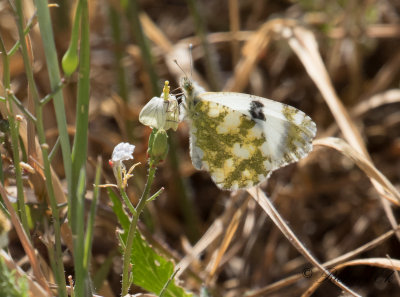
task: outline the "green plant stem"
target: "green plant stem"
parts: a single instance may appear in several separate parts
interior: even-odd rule
[[[163,187],[159,190],[149,198],[148,197],[147,202],[150,202],[154,200],[164,191],[164,187]]]
[[[3,54],[4,70],[4,78],[5,96],[7,100],[8,104],[8,118],[10,126],[11,138],[14,164],[16,180],[17,190],[18,209],[19,213],[22,223],[24,230],[30,239],[30,236],[27,217],[25,209],[25,204],[23,188],[22,175],[22,170],[20,165],[19,148],[19,131],[18,127],[13,111],[13,104],[11,99],[10,84],[9,59],[2,39],[1,44]],[[22,12],[21,3],[17,0],[17,10],[16,17],[18,29],[20,36],[23,36],[23,16]],[[24,63],[29,60],[24,58]]]
[[[53,222],[55,235],[55,248],[56,246],[55,256],[56,270],[54,271],[58,287],[58,292],[59,296],[63,297],[67,296],[62,252],[61,247],[61,233],[58,208],[53,189],[49,158],[47,148],[43,145],[46,141],[43,124],[42,106],[40,106],[40,100],[35,86],[33,96],[35,103],[37,122],[36,126],[38,134],[39,142],[41,144],[47,191],[54,220]],[[47,0],[35,0],[37,11],[39,27],[43,44],[45,54],[51,89],[56,90],[58,85],[61,80],[58,61],[49,9]],[[55,92],[53,103],[55,110],[63,160],[64,169],[68,186],[68,197],[70,202],[71,195],[76,196],[76,192],[71,191],[73,183],[71,179],[71,151],[69,137],[67,129],[66,116],[62,92]]]
[[[74,260],[75,279],[75,283],[74,292],[77,297],[89,296],[84,293],[85,288],[84,284],[85,284],[87,278],[87,274],[85,272],[83,260],[84,258],[84,216],[85,182],[86,175],[84,167],[81,168],[78,179],[77,194],[76,213],[76,221],[75,223],[77,230],[75,234],[73,234]]]
[[[22,170],[20,165],[19,146],[19,131],[18,124],[13,114],[12,104],[13,103],[9,102],[9,113],[8,117],[10,125],[11,137],[12,148],[15,173],[17,190],[17,196],[18,210],[21,221],[27,235],[30,239],[30,235],[28,223],[27,216],[25,208],[25,200],[23,188],[22,175]]]
[[[28,34],[33,26],[33,20],[34,20],[36,16],[36,11],[35,14],[30,18],[26,27],[24,31],[24,37]],[[20,46],[20,40],[17,40],[17,41],[7,54],[10,57],[14,54],[16,53]]]
[[[34,0],[37,8],[38,21],[44,49],[51,88],[52,90],[56,90],[58,85],[61,80],[59,66],[52,27],[49,9],[47,0]],[[64,101],[62,92],[55,92],[53,102],[55,110],[58,130],[59,134],[64,168],[68,186],[69,200],[71,199],[71,193],[76,196],[76,192],[72,191],[72,185],[76,184],[76,180],[73,184],[71,177],[71,151],[69,137],[67,129],[66,115],[64,105]]]
[[[97,207],[97,204],[100,193],[99,187],[98,186],[100,182],[101,176],[101,168],[102,162],[101,158],[98,158],[97,162],[95,178],[93,193],[87,224],[85,238],[84,261],[84,268],[88,271],[91,259],[91,252],[93,239],[93,235],[94,225]]]
[[[85,4],[83,1],[79,1],[76,8],[74,21],[72,29],[71,36],[70,45],[67,51],[71,50],[77,53],[78,49],[79,31],[80,26],[81,22],[82,18],[81,20],[82,9]]]
[[[46,142],[44,129],[43,122],[43,110],[39,107],[39,103],[35,101],[36,108],[37,112],[36,112],[38,120],[36,125],[39,142],[41,146],[43,161],[45,175],[45,179],[47,191],[49,197],[50,205],[52,213],[54,230],[55,244],[56,250],[55,254],[56,272],[55,271],[58,288],[59,296],[67,296],[63,260],[63,255],[61,247],[61,232],[59,216],[59,211],[57,203],[55,196],[52,180],[50,165],[49,154]]]
[[[9,219],[10,217],[10,215],[5,205],[4,204],[3,198],[0,195],[0,209]],[[4,185],[4,179],[3,164],[1,154],[0,152],[0,181],[1,185]]]
[[[42,149],[42,153],[46,186],[52,212],[55,237],[55,248],[56,246],[55,257],[56,269],[54,272],[58,287],[59,296],[65,297],[67,296],[62,253],[61,246],[61,233],[59,219],[59,214],[53,188],[50,164],[48,157],[48,146],[46,145],[46,141],[43,123],[43,111],[40,105],[38,92],[36,87],[30,62],[27,47],[24,36],[23,25],[23,17],[22,4],[21,0],[16,0],[17,16],[17,24],[21,46],[21,50],[29,86],[35,103],[35,109],[37,121],[36,122],[36,126],[39,142]],[[37,6],[38,10],[38,19],[42,14],[43,7]],[[43,0],[41,1],[45,2],[45,9],[47,9],[47,1]],[[45,38],[43,38],[45,43]]]
[[[60,139],[58,136],[57,139],[53,147],[48,156],[50,163],[51,163],[59,147],[60,143]]]
[[[61,79],[61,80],[57,85],[55,89],[50,93],[47,95],[42,99],[40,101],[41,104],[44,105],[50,101],[50,100],[54,98],[55,94],[56,94],[63,89],[62,88],[66,85],[66,81],[63,79]]]
[[[80,173],[84,170],[86,164],[88,139],[88,117],[90,93],[90,48],[88,4],[86,0],[80,0],[78,4],[77,11],[74,22],[74,29],[80,24],[80,32],[79,75],[77,95],[76,120],[76,131],[72,151],[72,182],[79,180]],[[78,196],[72,196],[70,202],[70,223],[73,236],[74,249],[76,252],[74,259],[74,266],[76,275],[75,282],[75,293],[77,297],[92,296],[92,290],[90,282],[90,278],[85,260],[84,245],[85,239],[83,229],[83,225],[79,226],[77,222],[83,222],[84,218],[84,212],[75,211],[85,198],[82,194]],[[75,193],[75,186],[72,184],[72,189]]]
[[[25,107],[19,100],[15,95],[15,94],[10,91],[10,97],[13,101],[20,109],[31,121],[36,122],[36,117],[30,113],[31,112],[27,109]]]
[[[76,183],[78,179],[81,168],[85,166],[87,155],[88,129],[88,116],[90,92],[90,82],[89,78],[90,72],[90,55],[89,32],[89,20],[87,2],[86,0],[82,0],[77,4],[81,6],[81,32],[80,55],[79,78],[77,95],[76,118],[76,132],[72,152],[72,181]],[[73,223],[76,221],[75,215],[73,210],[76,202],[75,198],[71,196],[70,206],[71,210],[70,219],[71,228],[74,235],[76,232],[76,228]]]
[[[11,109],[8,114],[8,119],[13,118],[12,109],[12,105],[10,101],[10,92],[8,91],[10,88],[10,81],[9,62],[9,58],[7,54],[6,53],[6,49],[3,41],[0,35],[0,49],[3,54],[2,53],[3,59],[3,82],[5,89],[5,98],[11,108]],[[10,215],[6,207],[5,207],[3,199],[0,196],[0,207],[3,212],[9,217],[10,217]],[[0,157],[0,175],[1,183],[3,186],[4,182],[3,164],[1,156]],[[21,169],[18,162],[18,165],[15,166],[18,167],[19,172]],[[15,129],[10,131],[13,133],[15,133]],[[13,156],[14,154],[14,144],[13,146]],[[11,128],[11,124],[10,122],[10,126]],[[17,147],[17,151],[18,153],[18,149]],[[17,157],[19,158],[19,154]],[[18,134],[17,137],[18,139]],[[25,212],[25,207],[24,210]]]
[[[136,211],[132,203],[129,199],[129,198],[126,193],[124,189],[122,187],[119,189],[123,199],[126,205],[129,209],[132,215],[136,213]]]
[[[121,296],[125,296],[128,293],[130,285],[129,277],[130,273],[130,267],[132,248],[135,235],[136,231],[137,224],[139,217],[145,206],[147,202],[152,184],[155,176],[156,168],[153,160],[150,160],[149,165],[149,172],[146,184],[142,195],[136,208],[136,213],[133,214],[128,233],[125,246],[123,260],[122,286]]]

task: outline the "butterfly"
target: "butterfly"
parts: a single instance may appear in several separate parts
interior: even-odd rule
[[[316,134],[316,125],[307,114],[291,106],[268,99],[248,94],[229,92],[207,92],[186,76],[181,79],[180,84],[183,94],[182,110],[185,120],[189,122],[190,128],[190,153],[193,165],[197,170],[205,170],[209,172],[214,183],[221,189],[228,190],[246,189],[257,185],[268,178],[272,171],[291,163],[295,162],[306,156],[312,149],[312,141]]]

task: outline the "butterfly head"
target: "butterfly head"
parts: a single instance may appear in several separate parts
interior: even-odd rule
[[[180,86],[183,92],[185,99],[187,103],[196,105],[196,104],[199,100],[198,96],[202,93],[204,93],[205,89],[199,85],[187,76],[185,76],[180,79]]]
[[[184,93],[185,97],[190,97],[191,93],[192,95],[194,90],[193,81],[186,76],[185,76],[180,79],[180,85]]]

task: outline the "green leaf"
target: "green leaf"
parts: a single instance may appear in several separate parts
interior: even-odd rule
[[[131,258],[133,281],[135,285],[139,286],[148,291],[158,295],[174,273],[174,266],[173,262],[156,253],[142,237],[138,231],[137,231],[134,239]],[[121,201],[115,193],[109,187],[108,193],[113,205],[112,206],[113,210],[117,217],[124,232],[118,237],[123,241],[121,245],[125,246],[126,239],[129,228],[129,219],[123,208]],[[184,289],[176,285],[173,278],[163,293],[163,297],[180,297],[193,296],[192,294],[184,291]]]
[[[139,286],[148,291],[159,295],[165,284],[167,283],[174,272],[174,266],[173,262],[168,260],[154,251],[141,236],[138,231],[136,232],[132,251],[131,262],[133,265],[132,271],[134,284]],[[163,293],[163,297],[193,296],[192,294],[184,291],[184,289],[176,285],[173,278]]]
[[[0,258],[0,297],[29,297],[29,288],[27,278],[23,277],[17,279],[15,275],[15,271],[9,270],[3,259],[4,258]]]
[[[126,230],[126,234],[129,229],[129,219],[123,208],[122,202],[119,198],[111,188],[107,188],[108,195],[112,202],[112,208],[117,217],[119,222],[122,227],[123,230]]]

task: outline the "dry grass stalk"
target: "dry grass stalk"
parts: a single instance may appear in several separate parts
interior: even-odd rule
[[[357,248],[334,259],[328,261],[322,264],[324,267],[328,268],[348,260],[357,256],[382,244],[394,235],[395,231],[399,229],[400,224],[396,230],[395,230],[390,230],[371,241]],[[304,274],[300,273],[285,278],[269,285],[263,288],[250,292],[245,295],[248,297],[255,297],[262,296],[265,294],[271,293],[280,289],[287,287],[300,280],[304,278]],[[310,272],[314,274],[317,272],[317,268],[315,268]]]
[[[0,185],[0,193],[7,208],[9,212],[11,217],[11,221],[17,233],[25,252],[28,257],[35,277],[37,281],[44,290],[51,296],[52,294],[45,278],[42,272],[39,264],[37,260],[35,250],[30,241],[24,229],[21,224],[19,219],[11,203],[8,199],[8,196],[6,191],[2,185]]]
[[[291,243],[309,262],[320,270],[322,274],[329,277],[330,273],[323,265],[319,263],[317,259],[308,251],[300,240],[296,236],[284,220],[280,215],[264,192],[258,187],[254,187],[246,191],[257,201],[257,202],[268,215],[275,224],[285,236]],[[333,283],[339,287],[353,296],[361,296],[343,284],[338,278],[330,279]]]
[[[346,267],[352,266],[356,266],[365,265],[388,269],[398,271],[400,271],[400,260],[394,260],[383,258],[370,258],[368,259],[358,259],[339,264],[331,269],[334,273],[333,273],[328,277],[333,278],[337,278],[334,274]],[[301,297],[308,297],[312,295],[319,286],[323,283],[327,276],[322,276],[317,280],[313,284]]]
[[[48,297],[49,293],[44,290],[43,287],[29,277],[14,261],[5,251],[1,249],[0,252],[0,256],[5,262],[8,268],[14,271],[15,271],[15,275],[17,279],[23,277],[28,281],[29,288],[29,292],[31,297]]]
[[[391,182],[367,159],[344,141],[342,139],[330,137],[331,138],[326,138],[318,139],[313,142],[313,145],[318,146],[324,146],[332,148],[338,151],[344,155],[352,160],[371,180],[375,180],[380,186],[386,190],[390,195],[384,195],[383,197],[388,200],[392,203],[396,205],[400,206],[400,195],[397,190]],[[391,198],[394,197],[395,199]]]

